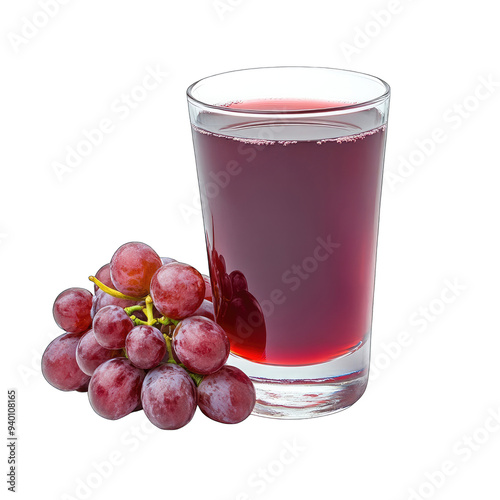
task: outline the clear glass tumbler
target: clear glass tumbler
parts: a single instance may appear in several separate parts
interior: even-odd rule
[[[230,364],[240,367],[254,382],[257,393],[256,415],[281,418],[307,418],[331,413],[347,408],[360,398],[366,388],[368,376],[378,222],[390,89],[384,81],[365,74],[337,69],[310,67],[272,67],[240,70],[207,77],[191,85],[187,91],[203,214],[216,320],[227,331],[231,344]]]

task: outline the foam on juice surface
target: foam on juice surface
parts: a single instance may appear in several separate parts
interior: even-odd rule
[[[321,144],[331,141],[340,142],[352,142],[385,130],[381,115],[377,109],[360,110],[342,109],[352,103],[321,101],[277,99],[241,101],[220,105],[228,109],[228,113],[203,112],[199,114],[193,127],[197,132],[249,144],[262,146],[278,144],[284,146],[292,145],[304,141],[314,141]]]

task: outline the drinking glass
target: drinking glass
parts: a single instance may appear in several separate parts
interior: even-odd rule
[[[239,70],[203,78],[190,86],[187,93],[199,184],[216,320],[227,332],[231,345],[231,356],[228,363],[241,368],[254,382],[257,396],[254,414],[279,418],[305,418],[328,414],[347,408],[362,396],[368,380],[376,252],[382,176],[390,93],[390,88],[383,80],[366,74],[338,69],[311,67],[272,67]]]

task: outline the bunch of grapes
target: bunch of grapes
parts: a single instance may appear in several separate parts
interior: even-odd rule
[[[226,365],[230,350],[229,340],[224,329],[215,322],[210,279],[191,266],[168,258],[160,258],[154,250],[144,243],[131,242],[123,245],[115,252],[110,262],[89,278],[95,285],[94,294],[82,288],[71,288],[62,292],[55,300],[53,311],[55,321],[65,332],[50,343],[42,356],[42,372],[48,382],[59,390],[88,392],[90,404],[96,413],[105,418],[115,420],[142,409],[152,423],[162,429],[179,429],[192,419],[197,407],[211,419],[224,423],[239,423],[249,416],[255,404],[255,389],[250,379],[238,368]]]

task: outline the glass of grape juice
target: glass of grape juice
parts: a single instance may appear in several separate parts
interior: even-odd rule
[[[382,175],[390,94],[389,86],[378,78],[358,72],[318,67],[270,67],[233,71],[201,79],[188,88],[187,94],[198,176],[216,320],[227,332],[231,345],[229,364],[237,366],[250,376],[256,387],[257,401],[254,414],[287,419],[315,417],[345,409],[359,399],[365,390],[368,379],[376,252]]]

